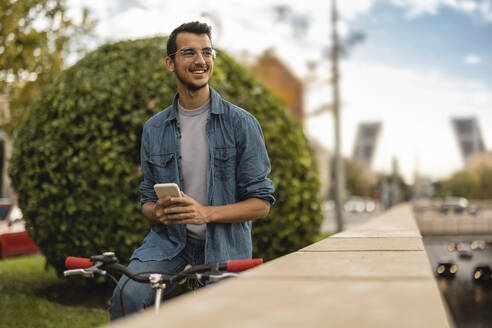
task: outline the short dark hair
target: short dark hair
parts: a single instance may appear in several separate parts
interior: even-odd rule
[[[211,27],[205,23],[202,23],[198,21],[191,22],[185,23],[173,30],[168,39],[167,44],[167,51],[168,57],[169,55],[173,61],[177,50],[177,45],[176,41],[178,33],[183,32],[187,32],[197,34],[206,34],[211,41]]]

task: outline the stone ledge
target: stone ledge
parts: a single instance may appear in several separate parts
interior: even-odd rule
[[[347,252],[297,252],[284,256],[243,274],[244,278],[253,277],[314,277],[323,278],[350,277],[356,279],[366,277],[378,277],[382,279],[389,277],[396,277],[401,276],[419,278],[428,278],[434,280],[430,268],[429,261],[421,251],[351,251]]]
[[[200,290],[193,294],[187,294],[164,304],[159,315],[155,316],[151,309],[110,326],[113,327],[156,327],[164,324],[169,327],[267,327],[449,327],[448,317],[409,204],[399,206],[368,222],[265,264],[242,274],[238,277]]]
[[[421,237],[339,237],[328,238],[299,250],[304,252],[313,251],[376,251],[424,251],[424,246]]]
[[[428,306],[429,302],[440,303],[439,295],[434,292],[435,282],[430,280],[426,281],[356,281],[349,283],[325,281],[251,281],[247,279],[238,279],[234,281],[228,281],[221,284],[220,288],[214,286],[206,288],[191,297],[187,296],[164,305],[166,308],[157,318],[151,311],[128,319],[116,326],[123,328],[129,327],[152,328],[165,324],[166,327],[237,327],[241,328],[284,327],[447,327],[444,309],[440,308],[431,311]]]

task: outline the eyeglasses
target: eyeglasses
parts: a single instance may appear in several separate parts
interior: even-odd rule
[[[186,59],[194,59],[198,52],[196,49],[192,48],[183,48],[173,53],[168,55],[170,57],[179,53]],[[206,59],[215,59],[216,57],[216,52],[214,49],[210,48],[204,48],[201,50],[202,56]]]

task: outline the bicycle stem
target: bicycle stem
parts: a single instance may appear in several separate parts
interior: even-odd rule
[[[163,289],[165,289],[166,285],[163,281],[163,275],[158,273],[154,273],[156,274],[150,274],[149,279],[149,281],[152,287],[155,291],[155,303],[154,301],[155,309],[155,314],[158,314],[160,306],[162,294]]]

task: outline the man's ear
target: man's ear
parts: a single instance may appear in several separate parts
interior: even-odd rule
[[[166,68],[171,72],[174,72],[175,68],[175,66],[174,61],[170,58],[172,57],[167,56],[165,60],[166,64]]]

